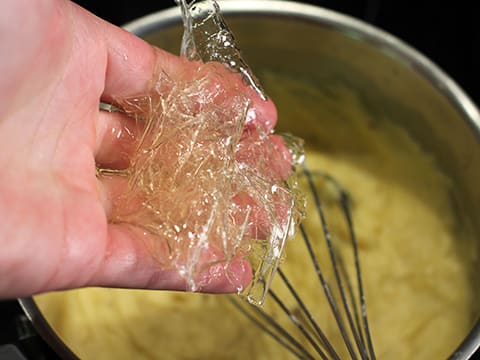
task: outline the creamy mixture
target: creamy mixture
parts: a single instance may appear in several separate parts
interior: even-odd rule
[[[305,138],[307,146],[307,163],[310,168],[324,171],[335,177],[348,191],[352,198],[354,222],[360,245],[360,253],[370,326],[378,359],[445,359],[471,328],[472,295],[466,269],[456,248],[456,223],[449,196],[451,182],[438,170],[432,157],[422,151],[404,131],[386,122],[373,119],[355,94],[339,85],[327,92],[305,83],[265,73],[264,80],[267,89],[279,107],[280,126]],[[36,299],[47,318],[61,337],[81,358],[88,359],[293,359],[293,356],[237,312],[224,296],[151,291],[100,289],[93,288],[42,295]],[[324,301],[318,281],[314,276],[301,239],[293,239],[288,243],[286,260],[282,266],[318,317],[328,319],[320,324],[338,345],[339,338]],[[321,233],[316,218],[307,217],[306,224],[309,233]],[[348,249],[349,243],[341,240],[337,247]],[[287,298],[284,288],[277,288],[282,297]],[[333,219],[332,228],[334,233],[338,223]],[[311,201],[307,211],[313,211]]]

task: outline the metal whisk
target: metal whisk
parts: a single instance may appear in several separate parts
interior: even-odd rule
[[[312,264],[312,270],[319,281],[324,294],[323,305],[319,301],[307,306],[302,294],[306,289],[296,286],[283,270],[283,265],[278,271],[279,278],[288,291],[284,293],[292,298],[289,304],[286,298],[278,294],[276,284],[270,288],[266,303],[272,300],[280,310],[277,314],[283,314],[284,325],[280,321],[278,316],[274,316],[266,310],[231,297],[232,303],[246,316],[299,359],[338,359],[347,357],[353,359],[376,359],[368,323],[365,298],[361,272],[358,245],[351,214],[351,203],[348,194],[334,178],[325,173],[309,171],[305,166],[301,175],[309,192],[307,200],[311,202],[310,210],[316,209],[306,214],[309,221],[316,221],[321,230],[314,234],[301,223],[299,230]],[[314,315],[317,306],[328,306],[334,319],[317,319]],[[338,241],[348,242],[350,273],[348,270],[345,252],[339,250]],[[343,222],[345,230],[334,233],[330,224],[329,219]],[[337,344],[335,346],[323,328],[331,328],[333,324],[336,329]],[[332,217],[327,217],[327,208],[333,212]],[[321,291],[317,291],[318,299],[321,299]],[[340,348],[346,355],[339,355]],[[297,243],[290,246],[302,246]],[[285,326],[285,321],[290,324]]]

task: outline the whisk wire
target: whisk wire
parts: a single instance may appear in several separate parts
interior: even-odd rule
[[[346,329],[336,302],[332,293],[329,285],[326,280],[322,271],[318,260],[315,255],[310,239],[303,225],[300,225],[299,228],[306,245],[310,257],[313,263],[315,270],[325,294],[326,297],[336,321],[340,332],[346,346],[352,358],[353,359],[357,359],[356,355],[354,351],[347,333]]]
[[[356,300],[357,301],[350,278],[347,273],[346,267],[342,256],[338,256],[340,266],[340,270],[345,279],[346,287],[348,294],[350,298],[350,303],[354,305],[352,306],[353,310],[353,314],[357,331],[363,344],[365,340],[364,332],[360,318],[358,307],[354,304],[357,304]]]
[[[269,315],[258,308],[254,305],[248,305],[252,311],[265,321],[267,325],[248,312],[239,302],[231,296],[229,298],[232,304],[243,314],[268,334],[281,345],[283,346],[299,359],[315,360],[314,356],[307,351],[306,349],[277,322]],[[268,326],[269,324],[275,331],[270,330]]]
[[[339,356],[338,356],[330,342],[324,333],[320,328],[317,322],[312,315],[299,295],[297,291],[293,287],[288,279],[282,270],[278,268],[278,273],[280,277],[290,292],[297,302],[304,314],[315,331],[315,333],[318,337],[321,342],[325,347],[327,351],[332,358],[336,360],[340,360]]]
[[[351,359],[376,360],[367,317],[366,304],[361,274],[358,243],[354,229],[350,206],[350,199],[348,194],[336,180],[327,174],[320,172],[311,172],[305,165],[303,172],[316,209],[321,229],[321,234],[309,234],[302,223],[298,226],[309,257],[328,303],[338,331]],[[291,333],[272,316],[260,308],[251,305],[246,308],[237,301],[231,300],[240,311],[299,359],[330,359],[339,360],[340,356],[315,318],[281,267],[278,272],[280,278],[295,301],[295,310],[290,310],[286,304],[274,290],[269,289],[269,295],[299,331],[295,336]],[[353,260],[356,277],[350,277],[344,260],[343,253],[336,248],[336,237],[331,233],[320,195],[314,180],[314,176],[323,178],[333,185],[340,197],[336,197],[338,207],[341,211],[344,223],[347,227],[347,232],[353,253]],[[323,238],[327,251],[326,255],[332,269],[336,286],[332,288],[317,256],[318,250],[314,249],[314,245],[321,244]],[[301,333],[306,341],[301,342],[296,338]],[[356,279],[356,286],[351,282]]]
[[[341,206],[347,222],[348,228],[353,249],[355,266],[357,278],[358,290],[359,294],[361,311],[363,322],[365,336],[367,340],[368,349],[371,360],[376,360],[376,357],[370,332],[367,314],[366,303],[363,286],[358,248],[358,243],[354,229],[349,203],[349,199],[346,193],[335,180],[329,177],[341,192]],[[362,338],[362,344],[363,342],[363,336]]]
[[[288,308],[278,297],[273,290],[269,290],[269,294],[274,300],[281,308],[289,318],[306,338],[323,360],[328,360],[325,354],[320,347],[314,340],[310,334],[305,328],[299,320]]]
[[[314,184],[312,173],[304,166],[304,173],[306,177],[313,196],[323,231],[334,273],[341,299],[348,322],[358,350],[363,360],[368,359],[368,355],[360,339],[355,327],[352,317],[352,313],[346,297],[345,291],[342,279],[340,275],[339,268],[337,261],[337,257],[333,247],[332,238],[320,198],[316,187]],[[346,345],[353,360],[357,358],[350,341],[345,341]],[[333,181],[330,177],[329,181]],[[341,199],[342,197],[342,191],[341,193]]]

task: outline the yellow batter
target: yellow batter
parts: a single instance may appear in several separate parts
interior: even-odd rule
[[[360,252],[370,325],[378,359],[445,359],[465,336],[471,326],[472,295],[466,269],[455,246],[456,237],[455,220],[449,199],[450,181],[436,167],[432,158],[426,154],[400,129],[372,118],[354,93],[339,85],[323,91],[306,83],[266,73],[263,77],[266,88],[279,107],[280,126],[305,138],[308,147],[307,162],[310,168],[323,170],[334,176],[349,192],[353,200],[353,215],[360,246]],[[223,296],[164,292],[103,289],[85,289],[44,295],[36,298],[42,310],[60,336],[82,359],[294,359],[291,355],[239,314]],[[329,309],[318,300],[322,295],[317,278],[305,276],[313,273],[301,239],[294,239],[287,245],[287,259],[283,267],[299,288],[315,290],[302,295],[317,315],[328,315]],[[332,321],[320,324],[332,336],[338,338]],[[307,227],[311,233],[320,231],[317,223],[307,218]],[[348,243],[342,241],[340,247],[349,247]]]

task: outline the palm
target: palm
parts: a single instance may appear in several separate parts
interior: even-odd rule
[[[3,222],[2,231],[2,262],[10,265],[8,269],[14,276],[4,279],[1,285],[13,295],[59,287],[80,286],[92,280],[101,263],[98,252],[106,253],[108,226],[95,174],[95,160],[96,130],[98,122],[98,104],[105,82],[105,49],[85,42],[81,43],[74,37],[74,29],[66,18],[55,16],[55,10],[65,13],[68,4],[53,1],[49,6],[39,6],[35,10],[29,1],[30,9],[20,13],[29,16],[37,16],[37,11],[43,12],[44,22],[23,20],[26,27],[25,35],[36,34],[24,42],[16,38],[10,45],[15,52],[23,55],[19,65],[15,56],[2,72],[6,75],[1,84],[2,107],[0,136],[3,149],[0,159],[3,171],[0,177],[1,196],[0,213]]]
[[[117,139],[115,130],[126,121],[115,115],[99,111],[99,101],[139,94],[148,90],[149,82],[158,66],[169,73],[175,73],[180,64],[177,57],[151,47],[140,40],[104,22],[69,2],[62,0],[35,2],[27,0],[3,0],[0,6],[0,51],[10,56],[0,59],[0,143],[2,147],[0,154],[0,273],[9,275],[0,277],[0,296],[22,296],[43,291],[93,285],[182,289],[184,284],[179,275],[171,271],[160,269],[148,252],[144,237],[140,240],[134,230],[107,222],[112,184],[97,178],[95,163],[122,165],[119,148],[126,144]],[[235,287],[219,277],[205,291],[232,291]],[[273,104],[258,105],[259,111],[274,111]],[[11,36],[17,30],[19,36]],[[18,31],[19,22],[23,27]]]
[[[3,77],[0,83],[1,101],[0,138],[3,150],[0,159],[3,170],[0,176],[1,198],[0,205],[2,250],[0,260],[7,275],[0,280],[0,293],[12,296],[17,296],[53,289],[83,286],[87,284],[161,287],[162,283],[148,282],[158,276],[146,254],[126,229],[117,229],[107,223],[108,194],[103,183],[97,180],[95,173],[96,159],[108,156],[110,146],[116,145],[107,136],[116,122],[98,111],[100,99],[116,95],[120,96],[141,91],[151,76],[156,59],[152,48],[67,2],[59,1],[42,2],[16,1],[3,2],[2,24],[24,24],[23,38],[6,37],[1,39],[5,52],[13,55],[1,63]],[[166,282],[165,287],[176,287],[175,283]],[[131,54],[131,62],[120,63]],[[111,37],[119,43],[109,44]],[[134,79],[128,81],[128,74]]]

